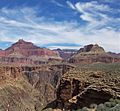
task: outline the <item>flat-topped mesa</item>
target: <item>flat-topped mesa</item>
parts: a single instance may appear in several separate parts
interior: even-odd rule
[[[84,48],[82,48],[77,52],[79,53],[83,52],[87,52],[100,53],[104,53],[105,52],[104,48],[100,47],[98,44],[92,45],[94,44],[91,44],[84,46]]]
[[[78,54],[74,54],[68,61],[69,63],[88,64],[98,62],[111,63],[116,62],[120,62],[120,58],[119,55],[115,54],[114,55],[109,53],[105,52],[104,48],[96,44],[95,45],[91,44],[90,44],[88,45],[87,45],[80,49],[77,53]]]
[[[41,48],[35,45],[31,42],[23,41],[25,40],[21,39],[16,42],[17,43],[12,44],[12,46],[4,50],[0,50],[0,57],[2,57],[2,59],[0,61],[7,63],[7,61],[15,63],[18,61],[18,64],[20,60],[21,62],[19,63],[39,63],[37,64],[41,63],[42,60],[42,63],[44,59],[45,61],[43,62],[48,62],[49,60],[51,61],[55,60],[56,61],[62,61],[62,58],[60,57],[58,52],[57,51],[53,51],[49,49],[45,48]]]

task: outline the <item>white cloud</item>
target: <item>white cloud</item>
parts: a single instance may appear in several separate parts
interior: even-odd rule
[[[100,21],[100,23],[93,17],[94,16],[89,14],[91,13],[86,12],[85,7],[91,7],[91,5],[82,6],[82,9],[80,4],[77,4],[73,6],[75,6],[77,11],[79,10],[82,14],[80,17],[84,20],[88,21],[89,22],[87,25],[83,26],[79,26],[77,22],[73,21],[70,22],[66,21],[57,22],[48,18],[41,16],[40,17],[36,15],[36,14],[38,10],[34,8],[26,8],[28,7],[21,9],[10,9],[4,8],[0,10],[0,41],[16,42],[18,39],[22,38],[28,41],[30,41],[42,46],[45,44],[56,43],[68,43],[84,45],[92,43],[94,44],[97,43],[103,46],[108,51],[120,52],[120,33],[114,30],[111,27],[107,28],[102,28],[98,30],[97,31],[95,27],[98,27],[100,24],[105,25],[106,22],[103,20]],[[60,46],[60,48],[77,48],[78,50],[78,46]],[[106,15],[99,13],[105,20],[108,19]],[[58,48],[58,46],[54,46],[54,45],[49,48]]]
[[[51,46],[48,48],[53,49],[59,49],[57,48],[66,49],[75,49],[79,50],[80,48],[80,46],[70,46],[72,47],[64,46]]]
[[[0,18],[0,29],[2,34],[1,39],[3,41],[7,41],[15,42],[18,37],[22,35],[24,39],[29,40],[29,37],[33,38],[32,39],[32,41],[41,43],[42,44],[51,42],[55,42],[56,41],[56,37],[60,35],[64,30],[70,30],[69,26],[70,28],[74,27],[74,24],[72,23],[64,22],[60,22],[48,21],[43,17],[37,17],[34,12],[36,10],[32,9],[15,9],[13,10],[5,9],[5,7],[3,12],[3,8],[2,11],[0,11],[4,16],[1,15]],[[11,12],[16,12],[12,15],[15,16],[13,19],[10,18]],[[64,37],[64,39],[60,37],[61,38],[58,38],[60,42],[64,41],[65,39]],[[31,10],[29,13],[28,10]],[[16,36],[13,38],[11,37]],[[22,18],[21,19],[21,20],[18,19]],[[37,40],[41,39],[40,40],[40,41]],[[33,12],[32,14],[30,13]],[[21,17],[19,16],[22,15]],[[19,18],[16,17],[18,16]]]
[[[101,4],[99,4],[95,1],[90,1],[92,2],[83,3],[79,2],[75,4],[76,10],[81,13],[80,18],[83,20],[87,21],[91,24],[92,24],[96,26],[95,24],[97,23],[98,26],[102,25],[101,22],[104,22],[104,25],[106,21],[109,20],[109,17],[104,13],[101,12],[110,11],[111,9],[109,6]]]
[[[68,6],[74,10],[76,9],[74,5],[69,1],[66,2]]]
[[[91,1],[89,2],[77,2],[76,4],[72,4],[72,5],[75,9],[73,10],[76,10],[80,15],[80,19],[84,21],[88,22],[88,24],[86,28],[87,28],[87,32],[89,30],[98,29],[106,26],[109,27],[107,26],[111,27],[113,23],[114,24],[119,25],[118,22],[119,24],[119,20],[117,17],[115,21],[114,19],[116,18],[114,18],[109,14],[113,14],[114,15],[115,13],[119,13],[119,10],[112,9],[109,5],[105,4],[101,4],[96,1]],[[71,9],[74,9],[71,7],[70,5]]]
[[[75,10],[80,13],[80,19],[86,21],[87,23],[88,24],[83,27],[84,28],[80,28],[84,33],[81,32],[81,33],[84,38],[80,37],[81,38],[83,38],[80,40],[85,42],[82,44],[91,43],[97,43],[105,47],[107,51],[111,50],[112,51],[120,52],[120,31],[119,33],[120,27],[120,18],[114,18],[110,15],[107,13],[110,13],[114,15],[114,13],[118,13],[119,11],[120,10],[113,9],[107,5],[105,4],[100,4],[96,1],[91,1],[89,2],[77,2],[76,4],[72,4],[72,5],[75,9],[73,10]],[[84,34],[87,32],[89,34]],[[71,9],[73,9],[72,7],[71,7],[70,5]],[[119,31],[116,31],[117,30]]]
[[[61,4],[55,0],[52,0],[50,1],[60,7],[65,7],[63,6],[65,5]]]

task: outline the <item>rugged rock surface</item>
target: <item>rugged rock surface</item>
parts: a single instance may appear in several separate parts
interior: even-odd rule
[[[109,101],[110,98],[116,98],[120,99],[120,64],[93,64],[91,65],[79,66],[69,71],[65,74],[63,76],[60,82],[60,84],[58,88],[57,93],[56,108],[63,110],[64,109],[68,110],[77,109],[88,106],[92,104],[98,104],[103,103],[107,101]]]
[[[95,45],[91,44],[86,46],[85,47],[80,49],[77,53],[78,54],[73,55],[69,60],[69,63],[85,64],[89,64],[91,63],[98,62],[109,63],[120,62],[120,56],[116,54],[104,52],[106,51],[101,47],[96,44]]]
[[[3,111],[7,111],[5,110],[16,111],[41,111],[43,107],[44,108],[46,104],[56,99],[56,90],[58,86],[62,74],[69,70],[71,68],[73,68],[74,67],[66,64],[58,64],[56,65],[49,65],[31,66],[14,66],[10,65],[4,66],[6,65],[0,66],[0,106],[0,110]]]
[[[89,52],[100,53],[104,53],[106,51],[104,49],[96,44],[95,45],[91,44],[84,46],[84,48],[81,48],[78,52],[78,53],[85,52]]]
[[[106,53],[103,48],[96,45],[90,45],[86,46],[78,51],[78,53],[72,56],[69,61],[76,64],[60,63],[55,63],[55,61],[62,60],[57,58],[59,58],[59,54],[53,51],[35,46],[31,43],[23,41],[24,40],[20,40],[9,48],[5,50],[0,50],[1,61],[0,70],[0,111],[40,111],[44,108],[45,109],[50,108],[64,110],[62,109],[69,110],[78,109],[95,103],[98,104],[103,103],[107,101],[111,98],[116,98],[120,99],[120,64],[115,62],[119,62],[119,55],[112,53]],[[99,63],[89,64],[88,63],[98,62],[113,63],[111,64],[107,64]],[[28,65],[31,64],[42,64],[44,65]],[[51,64],[45,64],[47,59],[47,63],[50,61]],[[16,64],[10,64],[14,62]],[[83,63],[78,65],[77,63]],[[82,64],[87,63],[88,65]]]
[[[15,79],[11,79],[11,81],[6,80],[6,81],[7,82],[0,84],[0,111],[41,111],[43,106],[42,101],[40,94],[40,92],[39,92],[31,86],[28,82],[23,79],[25,78],[21,78],[14,80]]]
[[[9,64],[13,63],[30,64],[37,64],[46,63],[50,61],[62,61],[61,57],[60,57],[58,52],[57,51],[53,51],[45,48],[41,48],[34,45],[33,43],[24,41],[25,40],[20,39],[19,41],[14,44],[10,47],[4,50],[0,50],[0,57],[1,57],[0,61],[6,63],[11,63]]]

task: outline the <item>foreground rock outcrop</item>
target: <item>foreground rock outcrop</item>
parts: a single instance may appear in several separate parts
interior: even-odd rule
[[[109,63],[120,62],[120,57],[119,55],[114,53],[113,55],[113,53],[109,53],[105,52],[104,48],[103,48],[96,44],[95,45],[91,44],[89,45],[84,46],[84,48],[82,48],[76,53],[78,54],[73,55],[68,61],[69,63],[80,64],[89,64],[97,62]]]
[[[53,104],[56,105],[56,108],[59,109],[63,110],[64,109],[68,110],[77,109],[84,107],[88,107],[92,104],[100,104],[108,101],[112,98],[115,98],[120,99],[120,64],[93,64],[91,65],[79,66],[69,71],[65,74],[63,75],[61,80],[57,92],[57,96],[56,103]]]

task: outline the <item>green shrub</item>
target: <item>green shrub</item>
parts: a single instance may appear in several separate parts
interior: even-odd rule
[[[81,111],[88,111],[88,109],[89,108],[85,107],[84,108],[83,107]]]
[[[104,104],[101,103],[102,104],[96,105],[96,104],[92,104],[90,105],[90,109],[96,109],[96,111],[120,111],[120,100],[117,99],[110,99],[109,102],[106,102]],[[89,111],[88,109],[89,109],[89,108],[85,107],[81,109],[75,110],[74,111]],[[73,110],[72,111],[73,111]]]

